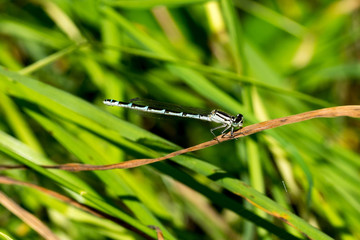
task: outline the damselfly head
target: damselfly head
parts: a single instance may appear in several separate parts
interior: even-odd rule
[[[233,117],[232,125],[235,127],[241,127],[243,124],[243,116],[242,114],[238,114],[238,115],[235,116],[237,117]]]

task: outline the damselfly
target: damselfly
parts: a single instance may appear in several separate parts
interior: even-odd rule
[[[191,111],[185,111],[188,109],[185,107],[178,106],[176,110],[170,110],[167,108],[165,103],[161,103],[156,106],[156,104],[151,104],[155,106],[151,106],[150,104],[140,104],[133,100],[130,100],[130,102],[123,102],[111,99],[104,99],[103,103],[110,106],[114,106],[126,108],[157,114],[161,114],[166,115],[180,117],[197,119],[205,121],[213,122],[223,124],[210,130],[213,135],[215,136],[213,131],[218,129],[223,128],[222,135],[229,129],[232,137],[233,135],[234,128],[242,127],[243,123],[243,114],[237,114],[235,117],[225,112],[218,110],[213,110],[209,113],[196,113],[191,107]],[[156,102],[157,101],[151,101]]]

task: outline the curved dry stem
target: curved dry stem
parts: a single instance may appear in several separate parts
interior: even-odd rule
[[[311,111],[289,116],[254,124],[237,130],[232,137],[228,136],[219,136],[212,140],[187,148],[176,151],[159,158],[149,159],[136,159],[120,163],[105,165],[94,165],[73,163],[60,165],[42,166],[42,167],[50,169],[57,169],[69,171],[92,171],[99,170],[122,169],[132,168],[157,162],[161,161],[183,154],[203,149],[217,144],[226,141],[254,134],[266,130],[286,125],[308,120],[315,118],[330,118],[344,116],[358,118],[360,118],[360,105],[350,105],[348,106],[342,106],[327,108]],[[11,169],[28,168],[24,165],[18,165],[12,166],[0,165],[0,170]]]

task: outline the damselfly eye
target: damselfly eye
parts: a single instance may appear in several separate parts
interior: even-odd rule
[[[235,122],[238,123],[242,123],[243,121],[243,115],[242,114],[238,114],[236,117]]]

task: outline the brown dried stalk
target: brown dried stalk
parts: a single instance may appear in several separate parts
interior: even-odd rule
[[[29,187],[37,190],[41,192],[68,204],[76,208],[80,209],[100,218],[104,218],[112,221],[124,227],[137,233],[146,239],[153,239],[153,238],[140,230],[136,228],[124,221],[99,210],[84,204],[78,202],[66,196],[56,192],[40,186],[30,183],[21,181],[8,177],[4,176],[0,176],[0,184],[15,185]],[[0,190],[0,205],[2,205],[15,214],[36,231],[45,239],[49,239],[58,240],[58,238],[38,219],[33,215],[29,213],[20,207],[12,200],[7,197]],[[157,236],[160,240],[162,235],[161,231],[158,227],[148,226],[152,229],[156,230]]]
[[[360,105],[350,105],[348,106],[342,106],[327,108],[311,111],[289,116],[258,123],[245,127],[234,132],[234,136],[230,137],[229,135],[223,136],[219,136],[212,140],[187,148],[176,151],[159,158],[149,159],[137,159],[115,164],[105,165],[94,165],[73,163],[60,165],[42,166],[42,167],[50,169],[57,169],[69,171],[92,171],[99,170],[122,169],[132,168],[157,162],[161,161],[183,154],[203,149],[217,144],[226,141],[246,136],[269,129],[308,120],[315,118],[330,118],[344,116],[358,118],[360,118]],[[14,165],[12,166],[0,165],[0,170],[10,169],[28,168],[24,165]]]
[[[48,227],[42,222],[34,215],[27,211],[19,205],[12,199],[5,194],[4,192],[0,191],[0,205],[2,205],[12,213],[18,217],[29,226],[45,239],[54,240],[61,240],[51,231],[52,230]]]

